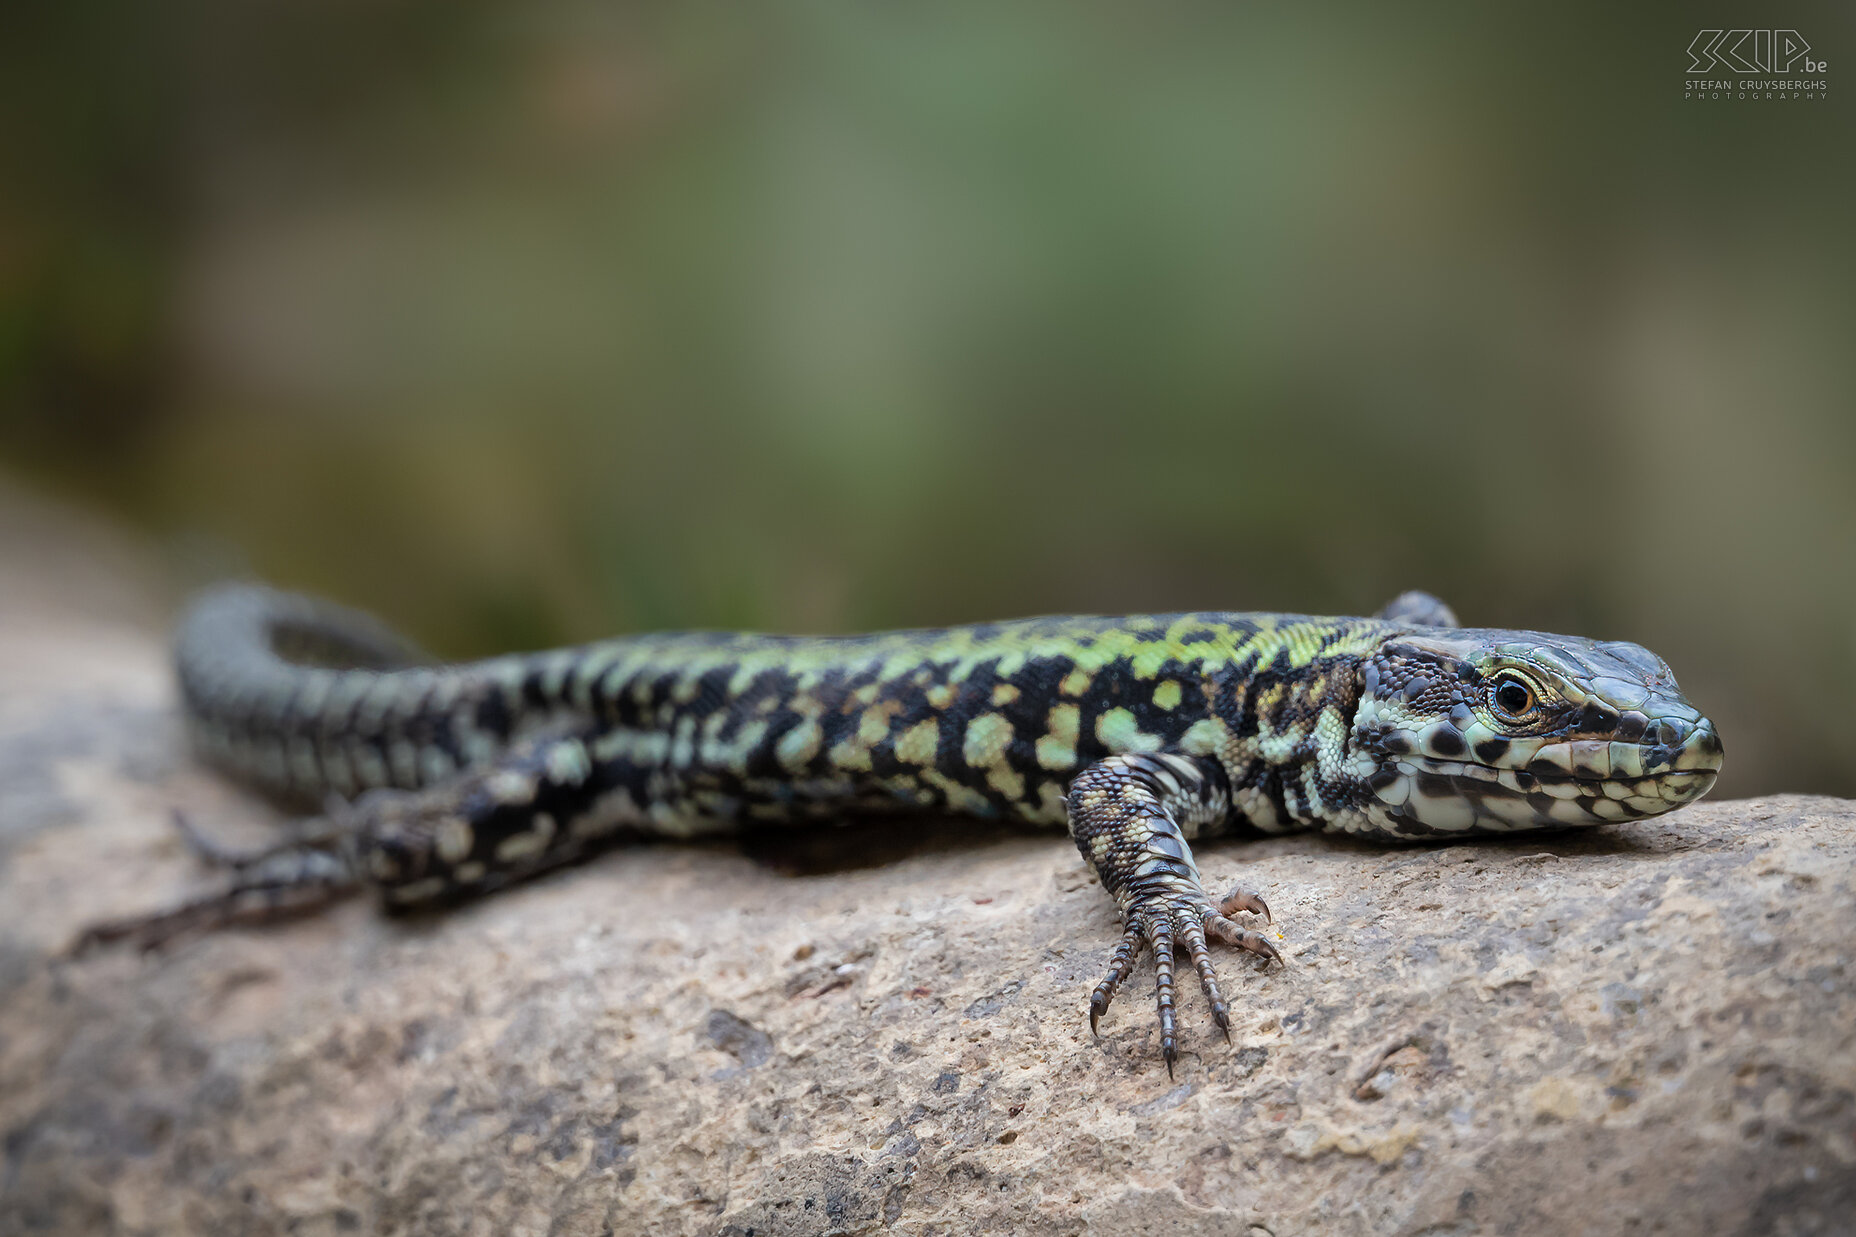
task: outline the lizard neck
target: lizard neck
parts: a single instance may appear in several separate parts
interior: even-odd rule
[[[1232,788],[1234,809],[1251,824],[1266,831],[1285,832],[1312,828],[1343,829],[1355,828],[1366,794],[1353,747],[1354,720],[1361,694],[1360,679],[1361,653],[1349,650],[1318,657],[1300,666],[1286,666],[1282,658],[1246,672],[1228,671],[1217,675],[1210,694],[1223,743],[1213,755],[1223,766]]]

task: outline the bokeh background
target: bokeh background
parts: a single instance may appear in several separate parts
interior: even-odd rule
[[[1220,608],[1363,613],[1411,585],[1448,597],[1467,621],[1635,639],[1663,653],[1727,738],[1726,795],[1793,789],[1856,795],[1856,242],[1851,215],[1855,9],[1824,6],[1698,16],[1691,6],[1270,9],[1225,5],[592,4],[576,0],[64,0],[0,15],[0,473],[140,528],[177,585],[244,572],[370,607],[451,656],[683,625],[838,631],[1050,612]],[[1827,99],[1685,101],[1686,48],[1702,24],[1795,26],[1829,64]]]

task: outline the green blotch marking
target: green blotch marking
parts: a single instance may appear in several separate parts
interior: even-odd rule
[[[584,745],[576,740],[568,740],[556,745],[549,750],[545,762],[546,771],[552,781],[563,784],[576,784],[584,780],[591,773],[591,763]]]
[[[927,766],[934,762],[939,739],[939,729],[937,720],[929,719],[918,723],[905,732],[896,740],[894,752],[897,759],[905,763]]]
[[[775,746],[775,754],[782,766],[789,770],[803,769],[817,754],[822,740],[822,730],[816,722],[807,720],[783,734]]]
[[[998,713],[987,713],[973,719],[967,727],[962,746],[963,756],[967,764],[975,769],[992,767],[1002,761],[1004,753],[1012,738],[1013,728],[1008,719]]]
[[[1221,750],[1226,732],[1225,727],[1215,718],[1202,718],[1187,729],[1181,739],[1180,750],[1194,756],[1217,756]]]
[[[1073,767],[1077,759],[1075,746],[1080,727],[1080,708],[1073,704],[1059,704],[1050,710],[1047,718],[1046,733],[1038,738],[1035,745],[1036,758],[1042,767],[1053,770],[1063,770]]]
[[[1097,739],[1112,752],[1149,752],[1159,750],[1162,745],[1162,737],[1141,730],[1132,712],[1125,708],[1115,708],[1105,712],[1098,717],[1095,728]]]
[[[873,768],[871,754],[868,748],[854,741],[848,740],[840,743],[831,749],[830,756],[832,764],[840,770],[868,772]]]

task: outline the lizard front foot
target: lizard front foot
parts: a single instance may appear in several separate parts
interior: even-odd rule
[[[1221,770],[1209,762],[1182,755],[1131,753],[1108,757],[1086,768],[1072,784],[1066,800],[1072,837],[1122,910],[1124,931],[1105,977],[1092,992],[1090,1003],[1091,1032],[1144,949],[1152,948],[1156,970],[1156,997],[1163,1055],[1171,1077],[1178,1052],[1173,971],[1175,949],[1183,947],[1192,959],[1219,1028],[1229,1037],[1229,1012],[1219,990],[1207,943],[1212,937],[1278,962],[1281,955],[1262,935],[1228,918],[1239,911],[1268,915],[1268,907],[1257,894],[1237,890],[1215,905],[1205,892],[1181,822],[1197,827],[1224,819],[1230,805]]]
[[[1210,938],[1234,945],[1269,960],[1282,961],[1278,950],[1261,934],[1235,922],[1227,916],[1241,910],[1268,915],[1267,905],[1254,893],[1234,892],[1215,907],[1203,893],[1196,889],[1181,896],[1150,895],[1135,902],[1125,913],[1125,931],[1112,957],[1108,972],[1089,998],[1091,1033],[1098,1033],[1099,1020],[1145,948],[1151,948],[1155,959],[1157,1009],[1163,1055],[1171,1078],[1177,1056],[1174,967],[1175,950],[1182,948],[1190,955],[1217,1026],[1229,1040],[1229,1009],[1221,994],[1209,949]]]

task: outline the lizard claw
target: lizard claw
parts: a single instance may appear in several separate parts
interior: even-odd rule
[[[1261,896],[1256,892],[1235,888],[1218,905],[1218,910],[1222,915],[1229,916],[1239,911],[1262,914],[1267,922],[1273,922],[1269,908]]]
[[[1090,1003],[1090,1021],[1092,1034],[1099,1036],[1098,1024],[1100,1016],[1107,1010],[1117,989],[1130,971],[1141,950],[1145,939],[1142,927],[1138,922],[1130,921],[1112,957],[1108,973],[1092,992]]]
[[[1241,926],[1221,917],[1208,918],[1206,926],[1210,934],[1225,942],[1236,946],[1262,957],[1267,961],[1283,962],[1281,954],[1271,942],[1261,934]]]

